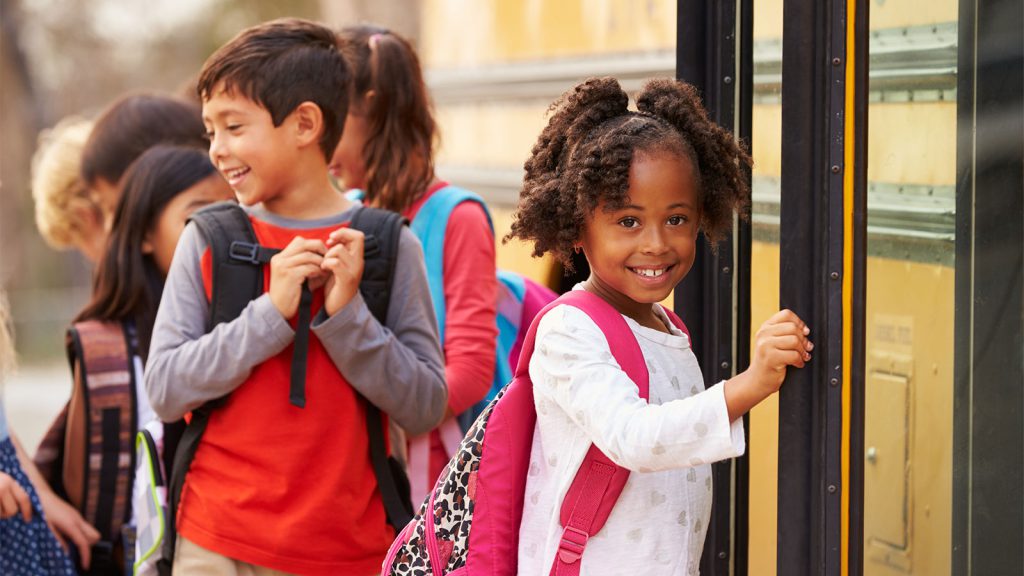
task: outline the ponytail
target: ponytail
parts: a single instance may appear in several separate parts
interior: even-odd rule
[[[750,157],[728,131],[709,119],[696,90],[689,84],[668,79],[655,79],[647,83],[637,97],[637,107],[639,111],[661,119],[676,129],[693,151],[701,180],[702,213],[701,227],[706,237],[713,243],[723,239],[731,225],[733,211],[739,211],[745,214],[744,210],[749,202],[750,191],[745,175],[752,165]]]
[[[434,177],[433,155],[437,129],[418,57],[408,40],[385,29],[373,26],[356,26],[343,29],[338,35],[341,48],[354,72],[351,98],[355,112],[367,117],[368,134],[363,153],[366,178],[365,186],[366,200],[373,205],[399,212],[407,208],[424,193]]]
[[[568,270],[572,271],[571,248],[580,234],[585,213],[596,206],[596,196],[585,207],[578,204],[576,190],[580,180],[588,180],[591,172],[600,168],[593,157],[581,158],[577,152],[583,142],[588,140],[597,128],[609,120],[627,114],[628,96],[613,77],[591,78],[563,95],[549,107],[550,119],[534,146],[530,158],[524,163],[525,175],[517,213],[510,232],[504,240],[516,237],[534,242],[533,256],[539,256],[550,251]],[[569,167],[580,164],[591,169],[582,173]]]

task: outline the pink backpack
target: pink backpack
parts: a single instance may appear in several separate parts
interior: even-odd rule
[[[567,304],[583,310],[602,330],[618,363],[638,386],[640,398],[648,399],[649,377],[640,347],[623,317],[599,296],[575,289],[544,307],[535,317],[525,338],[514,379],[500,392],[475,421],[414,519],[404,528],[390,548],[382,567],[382,574],[397,576],[424,576],[517,575],[519,533],[526,482],[536,418],[532,386],[528,371],[540,318],[556,305]],[[628,470],[618,466],[592,444],[561,506],[562,540],[551,571],[551,575],[578,575],[586,541],[603,527],[630,474]],[[673,324],[686,331],[680,319],[669,311]]]

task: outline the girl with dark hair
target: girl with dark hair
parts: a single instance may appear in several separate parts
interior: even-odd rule
[[[350,105],[343,132],[330,166],[332,173],[346,189],[359,189],[367,205],[399,212],[409,220],[424,246],[428,275],[445,356],[449,406],[444,424],[427,435],[410,441],[410,476],[414,501],[429,491],[458,442],[443,443],[442,438],[458,439],[462,436],[453,417],[473,407],[489,393],[495,374],[497,325],[496,320],[498,290],[494,236],[487,208],[479,197],[439,179],[433,170],[437,129],[417,53],[406,39],[382,27],[364,25],[344,28],[338,35],[339,46],[352,71]],[[447,222],[432,222],[442,227],[443,241],[434,247],[423,238],[432,233],[430,219],[438,217],[433,206],[451,204]]]
[[[81,180],[89,191],[89,196],[101,209],[105,218],[105,224],[109,225],[118,201],[123,177],[131,164],[152,146],[163,144],[194,147],[205,152],[208,146],[199,106],[192,102],[167,95],[152,93],[137,93],[122,96],[113,102],[99,115],[81,153]]]
[[[149,149],[133,164],[125,175],[122,197],[115,212],[107,248],[96,274],[92,300],[74,320],[133,321],[139,336],[140,354],[144,361],[147,355],[149,338],[163,286],[178,239],[190,214],[197,209],[210,203],[234,198],[231,189],[214,167],[204,151],[194,148],[160,145]]]
[[[591,271],[588,279],[575,288],[596,294],[624,316],[643,354],[649,377],[649,399],[641,399],[638,387],[616,362],[602,329],[581,310],[564,304],[553,307],[540,320],[529,368],[537,414],[520,529],[518,564],[519,573],[546,574],[555,562],[579,561],[578,574],[696,574],[711,513],[711,463],[740,455],[745,449],[741,415],[780,388],[788,366],[802,367],[810,358],[809,328],[787,309],[771,317],[758,332],[749,369],[707,390],[688,337],[660,305],[689,271],[695,259],[697,233],[702,230],[712,244],[725,237],[736,211],[742,211],[750,199],[744,173],[751,159],[729,132],[709,120],[696,91],[686,83],[667,79],[649,81],[636,97],[638,111],[628,110],[628,97],[614,78],[588,79],[558,99],[525,167],[524,186],[510,236],[534,243],[534,255],[549,253],[570,268],[572,253],[583,253]],[[575,537],[560,522],[561,504],[591,444],[630,474],[612,513],[598,533]],[[557,554],[565,539],[587,543],[583,557]]]
[[[68,336],[74,383],[64,431],[60,470],[49,469],[49,483],[101,531],[100,553],[95,546],[92,560],[94,573],[130,573],[133,547],[131,532],[134,521],[131,506],[133,442],[123,443],[124,437],[134,439],[136,431],[155,418],[143,386],[142,369],[147,358],[154,320],[175,247],[190,213],[213,202],[232,199],[234,194],[202,150],[160,144],[143,153],[124,174],[123,192],[116,209],[107,246],[96,273],[92,300],[75,319]],[[106,439],[109,423],[103,421],[102,446],[91,440],[98,412],[113,405],[123,409],[116,438]],[[97,484],[112,474],[117,477],[117,493],[107,505],[96,503]],[[97,451],[111,449],[108,440],[116,447],[112,460],[120,463],[115,471],[101,470]],[[100,382],[106,382],[101,393],[94,387]]]

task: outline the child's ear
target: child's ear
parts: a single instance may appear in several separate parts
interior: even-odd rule
[[[322,111],[318,105],[309,101],[304,101],[296,107],[292,114],[294,121],[294,126],[295,134],[298,139],[300,146],[305,146],[311,144],[318,145],[323,131],[323,115]]]

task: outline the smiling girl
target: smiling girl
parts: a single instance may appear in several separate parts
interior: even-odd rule
[[[740,455],[745,449],[741,416],[780,387],[788,366],[802,367],[810,358],[809,328],[791,311],[778,312],[759,329],[749,370],[707,389],[687,335],[673,324],[661,304],[693,266],[699,230],[714,244],[728,232],[734,213],[749,201],[749,189],[742,176],[751,161],[729,132],[709,121],[694,88],[674,80],[651,80],[637,96],[638,111],[627,110],[628,96],[613,78],[587,80],[553,103],[551,117],[526,163],[524,187],[510,236],[533,242],[535,255],[550,253],[571,269],[571,253],[582,251],[591,269],[589,278],[575,288],[596,294],[622,314],[640,345],[650,377],[650,402],[640,399],[637,386],[615,360],[604,333],[586,313],[570,305],[555,306],[541,319],[529,368],[537,414],[520,530],[519,573],[541,574],[549,571],[563,537],[559,508],[591,443],[631,474],[605,526],[588,541],[579,574],[697,574],[712,503],[711,463]]]

